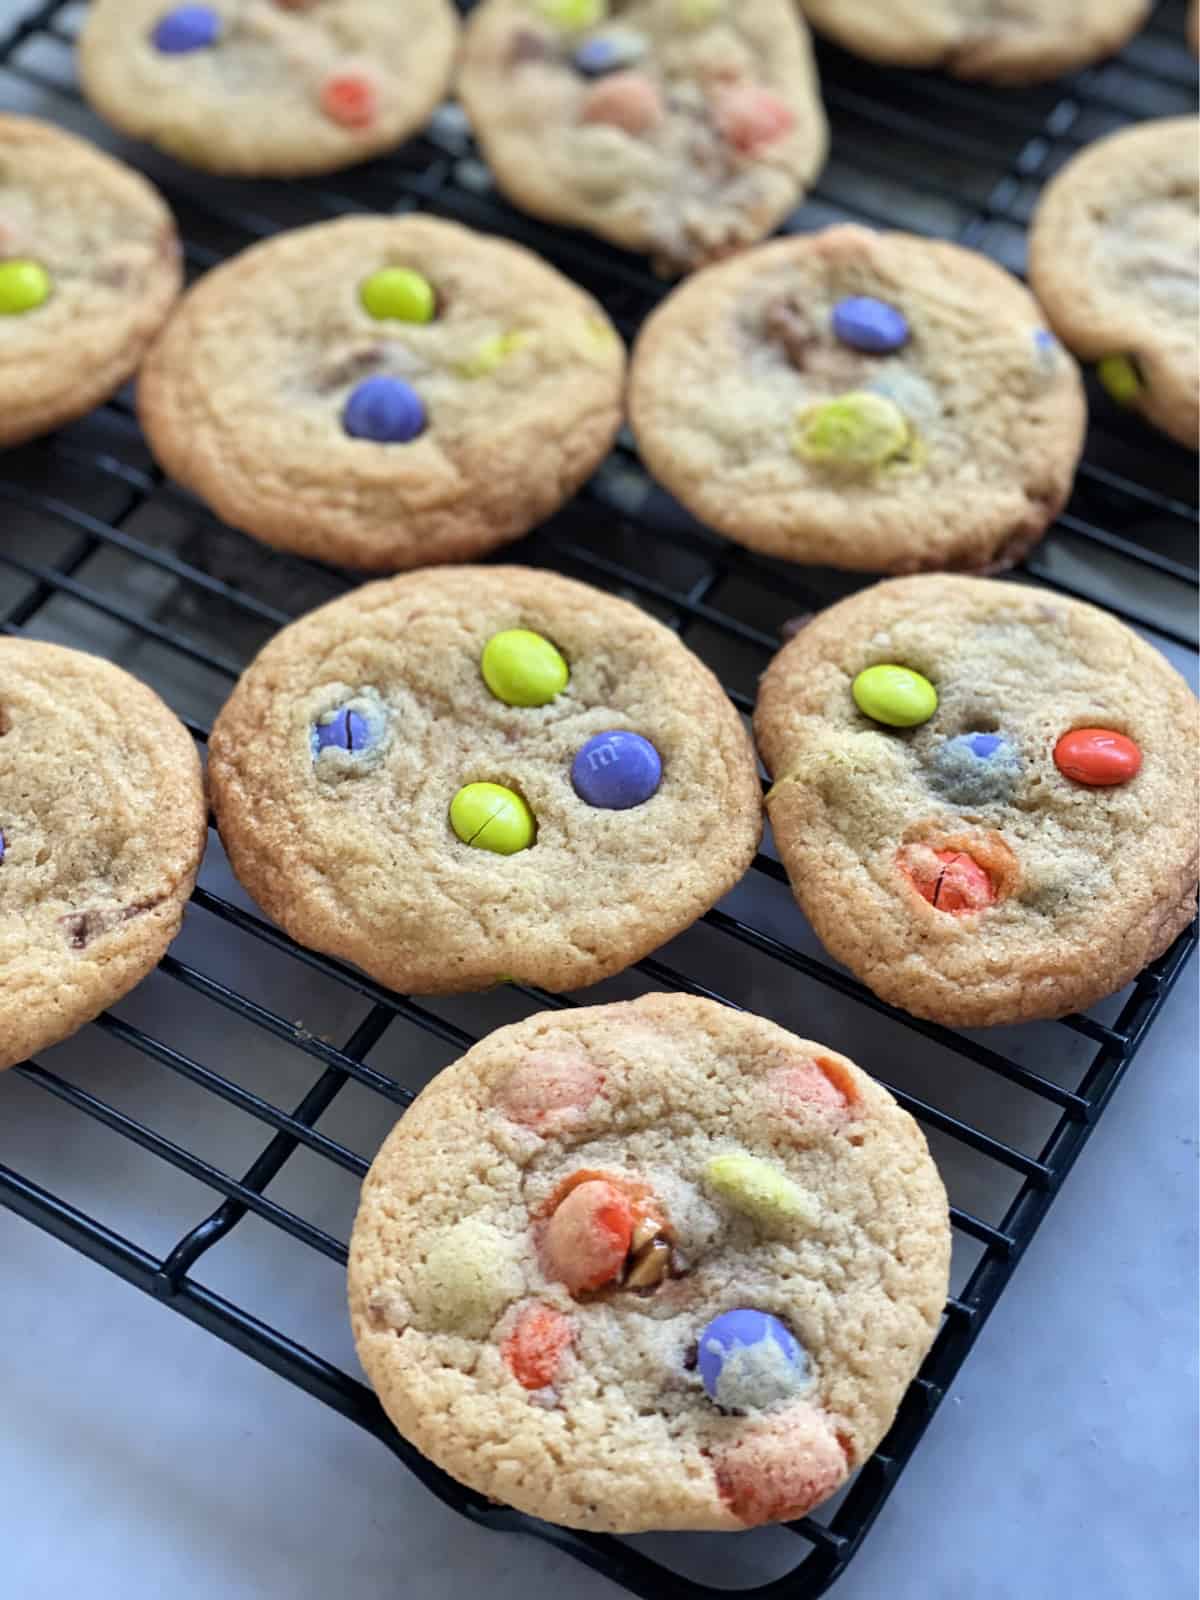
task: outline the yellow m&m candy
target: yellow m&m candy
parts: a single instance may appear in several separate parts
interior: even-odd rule
[[[883,466],[908,454],[913,441],[913,430],[899,407],[884,395],[865,390],[851,392],[828,401],[805,407],[797,416],[792,445],[801,458],[816,465],[859,469]]]
[[[892,727],[912,727],[925,723],[934,715],[938,705],[938,696],[933,684],[921,674],[903,666],[887,663],[869,667],[857,675],[852,684],[853,698],[860,711],[873,720]]]
[[[456,793],[450,807],[450,824],[460,840],[470,846],[504,855],[514,854],[530,847],[536,839],[536,823],[528,805],[520,795],[500,785],[484,782],[467,785]]]
[[[539,707],[552,701],[566,686],[569,679],[569,668],[561,653],[549,640],[531,630],[511,629],[494,635],[483,649],[480,663],[482,676],[492,694],[506,704],[528,708]]]
[[[0,315],[21,314],[40,307],[49,298],[52,288],[52,280],[44,268],[36,262],[28,259],[14,259],[0,262]]]
[[[595,27],[606,20],[608,12],[607,0],[537,0],[537,9],[548,21],[566,30],[582,30]]]
[[[1142,389],[1142,382],[1135,364],[1127,355],[1114,354],[1102,358],[1097,364],[1096,371],[1099,381],[1111,397],[1120,405],[1128,406],[1134,403]]]
[[[430,322],[436,313],[436,295],[428,280],[414,270],[398,267],[383,268],[364,280],[360,287],[360,298],[365,309],[375,320],[397,320],[422,324]]]

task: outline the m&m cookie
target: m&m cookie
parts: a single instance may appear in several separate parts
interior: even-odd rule
[[[888,581],[839,602],[806,624],[777,656],[763,679],[754,721],[759,750],[774,781],[767,799],[773,834],[799,904],[830,951],[884,999],[914,1014],[953,1025],[975,1026],[1065,1015],[1118,990],[1168,947],[1195,914],[1199,817],[1197,701],[1160,652],[1098,609],[1045,590],[976,578],[931,575]]]
[[[179,930],[207,838],[207,816],[200,766],[193,740],[181,723],[151,690],[114,665],[88,654],[26,639],[4,638],[0,640],[0,970],[0,1068],[11,1067],[65,1038],[123,996],[154,968]]]
[[[132,375],[179,293],[182,277],[179,244],[171,212],[144,178],[89,144],[49,124],[30,118],[0,114],[0,446],[15,445],[81,416],[108,397]]]
[[[1132,409],[1185,446],[1196,450],[1200,439],[1200,122],[1194,116],[1144,122],[1087,146],[1047,185],[1033,219],[1029,245],[1030,281],[1055,331],[1082,360],[1095,364],[1096,377],[1117,404]]]
[[[92,106],[114,126],[202,169],[241,176],[288,177],[334,171],[395,147],[425,124],[447,91],[458,40],[458,17],[449,0],[224,0],[174,5],[171,0],[95,0],[87,9],[79,47],[81,84]]]
[[[558,508],[603,460],[621,423],[625,347],[598,302],[524,248],[428,216],[356,216],[276,235],[210,272],[187,294],[147,360],[137,391],[140,415],[151,447],[163,468],[206,500],[227,522],[275,546],[348,565],[381,571],[473,557],[517,537]]]
[[[884,4],[850,0],[800,0],[801,8],[815,28],[861,56],[886,65],[942,69],[956,77],[1008,86],[1038,83],[1098,61],[1120,49],[1142,25],[1150,9],[1150,0],[1004,0],[1003,4],[981,4],[974,0],[902,0]]]
[[[690,996],[653,994],[633,1002],[536,1015],[494,1033],[433,1079],[384,1143],[364,1183],[348,1262],[350,1311],[359,1357],[389,1416],[413,1445],[472,1489],[538,1517],[592,1531],[736,1530],[800,1517],[838,1490],[878,1445],[932,1342],[946,1301],[950,1245],[946,1195],[919,1128],[886,1091],[845,1058],[763,1019]]]
[[[1086,407],[1077,365],[1046,329],[1034,300],[1016,279],[983,256],[948,243],[843,225],[762,245],[683,284],[648,318],[635,347],[630,383],[630,419],[648,469],[695,515],[737,542],[785,559],[869,571],[903,572],[942,568],[994,571],[1013,565],[1036,543],[1069,495],[1084,436]]]
[[[425,993],[478,990],[511,978],[559,991],[590,984],[622,970],[692,923],[743,875],[754,855],[762,827],[761,791],[750,741],[717,680],[671,631],[629,603],[556,575],[520,567],[463,567],[424,571],[367,586],[294,623],[271,641],[244,675],[212,731],[208,777],[222,837],[236,874],[265,910],[302,943],[353,962],[395,989]]]
[[[807,31],[790,0],[486,0],[471,13],[458,88],[498,184],[516,204],[537,215],[586,229],[629,249],[649,254],[664,273],[687,271],[764,237],[795,207],[824,161],[828,136]]]

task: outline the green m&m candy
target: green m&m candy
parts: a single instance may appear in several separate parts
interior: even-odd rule
[[[486,377],[497,370],[512,356],[531,342],[532,336],[518,329],[507,332],[495,334],[483,338],[466,357],[456,364],[456,369],[461,376],[472,378]]]
[[[537,9],[548,21],[566,30],[582,30],[595,27],[606,20],[608,9],[607,0],[537,0]]]
[[[569,669],[563,656],[549,640],[531,630],[511,629],[494,635],[485,646],[481,658],[481,673],[491,693],[505,704],[528,708],[539,707],[552,701],[566,686],[569,679]]]
[[[1111,397],[1120,405],[1128,406],[1134,403],[1142,389],[1142,382],[1136,366],[1128,356],[1121,354],[1114,354],[1102,358],[1097,364],[1096,371],[1099,381]]]
[[[852,684],[853,699],[860,710],[874,721],[893,727],[914,727],[929,721],[938,707],[938,696],[932,683],[922,675],[908,668],[893,664],[880,664],[868,668],[858,674]]]
[[[455,794],[450,807],[450,821],[455,834],[467,845],[505,855],[515,854],[530,847],[536,839],[536,824],[532,812],[523,798],[512,790],[489,782],[468,784]]]
[[[364,280],[360,287],[360,299],[368,314],[376,320],[396,320],[423,324],[432,321],[436,311],[436,295],[430,283],[420,274],[408,268],[392,267],[381,269]]]
[[[14,259],[0,262],[0,315],[16,315],[38,308],[49,298],[52,288],[52,280],[44,268],[36,262],[28,259]]]
[[[881,394],[865,390],[852,392],[803,408],[796,419],[792,446],[801,458],[816,465],[835,467],[866,468],[882,466],[908,455],[913,442],[913,429],[895,402]]]

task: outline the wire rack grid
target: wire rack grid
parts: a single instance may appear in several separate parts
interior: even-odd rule
[[[1195,945],[1194,928],[1123,993],[1083,1017],[980,1034],[954,1033],[895,1011],[826,959],[795,908],[769,838],[746,882],[686,935],[588,999],[674,988],[754,1009],[839,1045],[882,1079],[923,1125],[950,1188],[955,1239],[953,1290],[936,1343],[881,1446],[836,1500],[779,1535],[766,1564],[742,1557],[761,1535],[741,1535],[716,1588],[710,1546],[700,1569],[685,1536],[629,1541],[578,1534],[531,1520],[460,1487],[406,1445],[352,1370],[348,1342],[327,1337],[357,1188],[379,1139],[429,1074],[503,1020],[576,1001],[513,985],[489,995],[422,1004],[296,945],[257,914],[228,873],[215,835],[183,934],[154,977],[85,1032],[112,1071],[77,1071],[78,1040],[8,1074],[0,1126],[0,1202],[369,1430],[448,1505],[490,1528],[524,1531],[556,1544],[646,1600],[741,1591],[811,1600],[850,1563]],[[237,674],[278,626],[354,584],[354,576],[265,550],[223,526],[153,466],[126,392],[77,425],[5,458],[0,476],[0,628],[107,653],[158,687],[199,741]],[[818,53],[834,134],[832,162],[788,228],[803,231],[845,218],[957,239],[1021,271],[1026,226],[1041,183],[1085,142],[1142,117],[1195,109],[1196,69],[1182,46],[1184,4],[1168,0],[1120,57],[1059,84],[1020,93],[987,91],[932,75],[877,71],[825,46]],[[647,480],[626,437],[584,493],[507,556],[569,572],[634,600],[670,624],[716,670],[743,714],[786,624],[860,585],[861,579],[764,560],[714,537]],[[277,228],[353,210],[428,210],[525,241],[600,296],[627,336],[665,290],[638,259],[515,214],[494,191],[459,111],[445,106],[427,133],[389,158],[332,179],[282,185],[213,182],[140,148],[115,147],[159,182],[178,215],[193,275]],[[1195,645],[1196,497],[1194,458],[1122,415],[1093,387],[1089,441],[1072,502],[1020,576],[1096,600],[1152,634],[1184,664]],[[85,6],[60,1],[34,6],[0,38],[0,107],[38,112],[112,145],[79,101],[71,50]],[[133,1238],[117,1194],[104,1212],[78,1204],[56,1154],[69,1136],[75,1153],[106,1140],[164,1184],[161,1225]],[[222,1292],[227,1255],[262,1237],[312,1289],[255,1303]]]

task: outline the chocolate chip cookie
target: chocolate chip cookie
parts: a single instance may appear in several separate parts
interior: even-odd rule
[[[1043,81],[1097,61],[1121,48],[1141,26],[1150,11],[1150,0],[889,0],[867,4],[859,0],[800,0],[801,8],[815,27],[855,53],[882,64],[941,68],[958,77],[1006,85],[1020,85]]]
[[[172,5],[169,0],[95,0],[87,9],[78,51],[82,89],[97,112],[126,134],[148,141],[190,165],[230,175],[290,177],[334,171],[395,147],[425,123],[447,91],[458,41],[457,13],[444,0],[234,0]]]
[[[469,22],[458,89],[497,181],[516,205],[548,219],[587,229],[628,249],[649,253],[663,272],[684,272],[763,237],[794,207],[823,163],[828,136],[806,29],[789,0],[636,0],[616,6],[601,0],[483,0]]]
[[[761,831],[761,792],[753,753],[739,717],[714,677],[667,628],[628,603],[551,573],[518,567],[429,570],[373,584],[310,614],[275,637],[246,672],[213,728],[208,772],[221,834],[236,874],[261,905],[300,942],[356,963],[384,984],[425,994],[480,989],[510,977],[559,991],[592,983],[623,969],[692,923],[741,877],[754,855]]]
[[[1031,587],[962,577],[926,576],[888,581],[838,603],[809,622],[775,659],[763,680],[754,722],[760,751],[775,782],[767,799],[774,837],[801,907],[830,951],[884,999],[917,1015],[953,1025],[974,1026],[1062,1016],[1118,990],[1167,947],[1196,912],[1198,703],[1162,655],[1119,622],[1091,606]]]
[[[417,1447],[469,1487],[544,1519],[597,1531],[737,1529],[798,1517],[836,1491],[880,1441],[933,1339],[946,1296],[950,1242],[945,1192],[916,1123],[848,1059],[757,1017],[690,996],[657,994],[634,1002],[537,1015],[492,1034],[432,1081],[385,1142],[366,1179],[350,1248],[349,1305],[360,1358],[389,1416]]]
[[[698,275],[674,291],[645,324],[635,349],[630,388],[631,421],[647,468],[698,517],[736,541],[786,559],[870,571],[907,572],[936,567],[997,571],[1018,561],[1040,537],[1069,494],[1084,435],[1086,408],[1077,366],[1047,330],[1032,298],[1010,274],[975,252],[914,236],[842,226],[765,245]]]
[[[107,398],[132,374],[179,292],[182,280],[179,245],[172,216],[155,190],[138,174],[79,139],[37,119],[0,114],[0,447],[19,443],[79,417]]]
[[[136,985],[156,965],[179,929],[206,839],[206,811],[199,761],[188,731],[151,690],[118,668],[89,654],[24,639],[0,638],[0,1011],[0,1068],[10,1067],[69,1036]]]
[[[1193,116],[1149,121],[1092,144],[1071,160],[1045,189],[1033,220],[1029,246],[1030,281],[1054,329],[1083,360],[1097,363],[1097,376],[1117,402],[1131,407],[1182,444],[1196,450],[1200,423],[1200,122]]]
[[[151,352],[139,383],[138,406],[149,444],[165,470],[205,499],[227,522],[275,546],[351,566],[380,570],[471,558],[519,536],[563,504],[604,458],[621,423],[625,349],[598,302],[520,246],[427,216],[355,216],[277,235],[215,269],[190,291]]]

